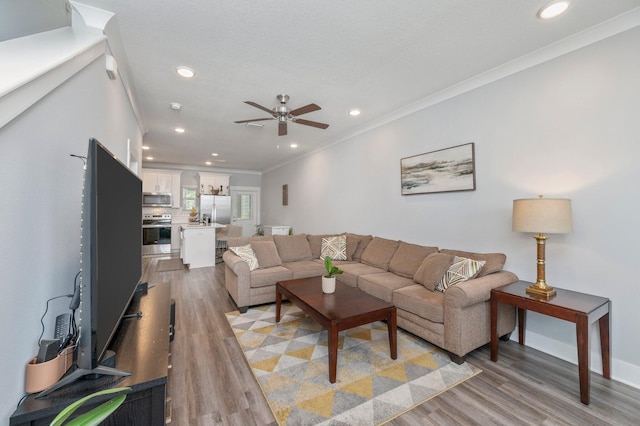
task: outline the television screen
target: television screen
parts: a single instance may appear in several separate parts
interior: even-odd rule
[[[128,375],[129,373],[102,366],[99,364],[137,288],[142,272],[142,181],[95,139],[90,139],[87,156],[82,203],[81,273],[77,352],[77,368],[51,387],[39,394],[43,396],[81,377],[89,375]]]

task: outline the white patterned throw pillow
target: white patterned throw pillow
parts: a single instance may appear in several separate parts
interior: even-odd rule
[[[341,236],[327,237],[322,239],[321,252],[320,258],[323,259],[328,256],[333,260],[347,260],[346,249],[346,235],[339,235]]]
[[[250,244],[248,244],[243,246],[231,247],[229,249],[244,260],[249,266],[249,270],[252,271],[259,268],[258,260]]]
[[[435,290],[443,292],[448,288],[454,285],[467,280],[477,275],[486,262],[484,261],[478,261],[462,257],[455,256],[453,263],[448,269],[440,281],[436,286]]]

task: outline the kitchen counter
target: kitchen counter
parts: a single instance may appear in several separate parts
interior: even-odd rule
[[[225,225],[216,223],[211,224],[189,223],[180,225],[181,247],[180,253],[183,264],[187,265],[190,269],[203,267],[214,266],[215,262],[216,243],[215,240],[215,229],[225,227]]]

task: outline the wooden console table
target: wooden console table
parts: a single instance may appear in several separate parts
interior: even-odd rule
[[[590,401],[590,371],[589,338],[590,325],[598,319],[599,325],[603,372],[603,377],[610,379],[610,323],[609,316],[611,308],[609,299],[601,297],[556,288],[557,294],[549,299],[542,297],[527,294],[525,289],[533,283],[522,281],[491,290],[491,307],[491,360],[495,362],[498,357],[498,338],[497,334],[498,312],[498,304],[503,303],[515,306],[518,312],[519,344],[524,345],[526,310],[528,310],[572,322],[576,324],[578,361],[580,389],[580,399],[582,403],[588,405]]]
[[[135,295],[127,312],[129,313],[142,312],[142,318],[123,319],[110,345],[110,349],[116,352],[116,369],[132,373],[130,376],[102,376],[94,380],[77,380],[39,399],[32,394],[23,401],[10,418],[10,425],[48,425],[61,410],[74,401],[96,391],[113,387],[128,386],[132,388],[124,403],[118,410],[105,420],[104,425],[138,425],[142,426],[157,425],[165,425],[166,419],[165,414],[166,390],[168,374],[170,331],[170,284],[159,284],[149,288],[147,292]],[[78,414],[89,410],[112,397],[108,395],[96,399],[93,403],[77,411]]]

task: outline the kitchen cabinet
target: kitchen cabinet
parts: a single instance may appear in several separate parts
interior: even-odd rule
[[[201,193],[211,194],[210,189],[211,188],[220,190],[221,185],[223,189],[222,193],[216,195],[229,195],[229,181],[231,175],[227,174],[223,174],[203,172],[198,172],[200,184],[199,187]]]
[[[181,204],[181,172],[177,172],[166,170],[142,169],[143,192],[153,192],[172,193],[172,207],[179,208]]]
[[[174,252],[180,251],[181,244],[180,229],[181,224],[176,224],[171,226],[171,251]]]
[[[225,225],[212,224],[212,225],[180,225],[181,243],[180,251],[183,264],[188,265],[189,269],[211,266],[215,266],[215,257],[216,245],[215,240],[216,232],[216,228],[221,227]]]

